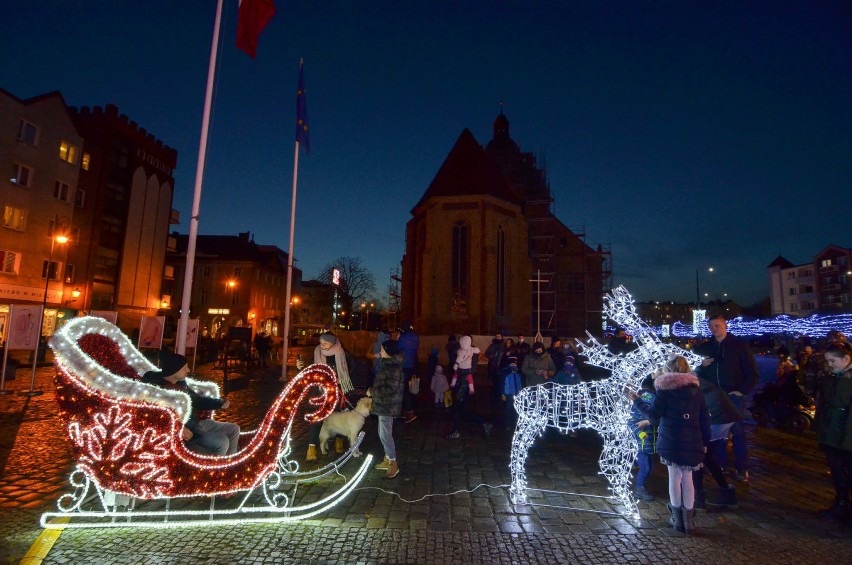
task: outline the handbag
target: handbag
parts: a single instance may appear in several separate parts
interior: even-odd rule
[[[449,389],[443,392],[443,403],[444,407],[448,408],[452,406],[453,402],[453,393],[451,389]]]

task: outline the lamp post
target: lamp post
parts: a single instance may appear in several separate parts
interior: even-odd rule
[[[226,282],[229,293],[229,300],[228,309],[233,310],[235,300],[237,283],[235,279],[231,279]],[[228,328],[230,328],[230,318],[228,321]],[[231,316],[233,316],[233,312],[231,312]]]
[[[701,269],[697,267],[696,272],[696,310],[700,309],[700,297],[699,274]],[[714,272],[714,267],[708,267],[706,271],[710,273]]]
[[[71,293],[72,298],[65,301],[64,303],[66,307],[71,303],[77,301],[81,294],[81,292],[79,288],[75,288]]]
[[[52,269],[53,261],[52,261],[56,243],[64,244],[68,242],[69,238],[65,232],[69,218],[55,216],[51,238],[51,245],[45,275],[45,287],[44,291],[40,324],[39,325],[39,337],[34,354],[30,387],[29,391],[22,391],[18,393],[25,396],[40,396],[44,391],[34,389],[34,385],[40,344],[45,320],[47,299],[52,270],[55,274],[55,269]],[[58,232],[60,226],[60,220],[63,230]]]

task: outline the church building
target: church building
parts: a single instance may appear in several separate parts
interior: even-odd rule
[[[502,112],[493,123],[493,137],[483,148],[468,129],[464,129],[421,199],[414,207],[406,229],[406,246],[402,264],[402,295],[401,318],[412,320],[418,333],[426,335],[455,334],[489,335],[500,331],[507,335],[535,336],[539,330],[544,337],[584,337],[586,330],[598,335],[602,326],[602,297],[611,285],[611,255],[607,248],[587,244],[584,234],[572,231],[552,213],[553,200],[548,180],[531,152],[523,152],[509,135],[509,121]]]

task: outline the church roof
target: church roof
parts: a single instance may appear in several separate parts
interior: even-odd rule
[[[466,127],[462,132],[421,199],[414,208],[412,213],[432,197],[478,195],[490,195],[517,204],[522,204],[522,197],[513,189],[513,185]]]

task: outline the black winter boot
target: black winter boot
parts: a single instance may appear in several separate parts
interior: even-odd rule
[[[714,506],[723,506],[733,508],[738,506],[735,489],[733,485],[730,485],[720,490],[719,498],[707,501],[707,504]]]
[[[838,496],[830,508],[823,510],[818,513],[818,517],[822,519],[839,520],[843,520],[849,517],[849,502],[847,496]]]
[[[671,516],[669,521],[673,528],[675,530],[681,533],[685,532],[684,526],[682,510],[680,506],[675,507],[670,504],[667,504],[667,508],[671,511]]]
[[[683,531],[687,534],[692,535],[695,531],[694,516],[695,518],[695,509],[688,509],[684,507],[682,509],[682,513]]]
[[[706,509],[706,498],[705,491],[701,490],[702,491],[696,491],[695,494],[694,508],[699,509]]]

